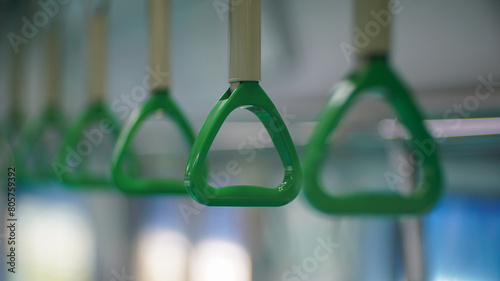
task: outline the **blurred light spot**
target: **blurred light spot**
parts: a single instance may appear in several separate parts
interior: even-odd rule
[[[67,204],[57,204],[28,199],[20,202],[18,215],[20,219],[17,230],[18,238],[16,242],[18,253],[18,270],[15,274],[23,280],[49,280],[53,281],[62,280],[67,281],[92,280],[94,272],[94,243],[90,224],[79,210]]]
[[[157,281],[161,280],[170,281],[183,281],[187,280],[187,267],[189,243],[186,237],[180,233],[169,230],[161,229],[159,230],[147,230],[140,235],[138,249],[138,281]]]
[[[467,281],[463,279],[452,278],[440,277],[438,277],[434,280],[437,281]]]
[[[251,272],[252,268],[251,263],[251,258],[245,248],[238,244],[226,241],[216,240],[205,240],[198,245],[195,250],[191,259],[190,274],[193,281],[251,281]]]

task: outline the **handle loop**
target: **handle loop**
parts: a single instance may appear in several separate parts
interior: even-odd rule
[[[427,131],[423,123],[423,119],[408,90],[390,68],[385,58],[375,58],[352,73],[347,78],[336,86],[331,98],[323,111],[318,118],[319,122],[309,142],[305,160],[305,195],[312,205],[321,211],[332,214],[348,215],[357,214],[368,214],[372,215],[383,214],[397,215],[402,214],[421,214],[430,210],[440,198],[442,191],[442,179],[437,150],[429,151],[422,147],[421,143],[429,143],[437,147],[433,139]],[[374,91],[385,98],[387,102],[395,112],[400,122],[404,124],[413,137],[409,141],[410,147],[414,153],[422,156],[420,167],[421,179],[417,189],[408,195],[396,193],[369,192],[332,195],[326,192],[320,180],[321,167],[327,154],[327,142],[332,134],[337,128],[349,107],[353,105],[357,99],[369,91]]]
[[[57,161],[53,163],[53,168],[56,172],[58,178],[66,183],[76,186],[107,188],[111,185],[112,181],[109,175],[109,170],[101,174],[95,174],[84,167],[94,147],[100,145],[100,142],[93,143],[88,140],[82,138],[85,129],[94,124],[99,124],[99,133],[103,138],[109,134],[116,139],[120,131],[120,126],[118,122],[105,104],[106,76],[106,18],[109,2],[106,0],[100,3],[91,20],[89,29],[90,35],[90,91],[91,101],[89,105],[82,115],[70,129],[63,140],[58,156]],[[133,169],[134,160],[130,159]],[[70,162],[76,162],[76,165],[70,165]],[[80,160],[75,161],[75,158]]]
[[[190,125],[178,106],[175,103],[171,97],[168,89],[169,83],[169,79],[163,79],[159,84],[159,86],[153,90],[150,99],[145,103],[133,111],[126,123],[118,138],[113,151],[111,172],[116,186],[125,193],[132,194],[186,194],[186,189],[183,180],[179,180],[167,178],[155,179],[147,179],[129,175],[123,168],[123,164],[126,154],[128,148],[135,135],[136,131],[147,117],[159,111],[175,122],[190,147],[193,145],[195,137],[194,133]],[[169,19],[168,15],[169,9],[169,0],[150,0],[150,55],[152,64],[159,64],[160,71],[168,71],[169,59],[169,42],[168,38],[169,30]]]
[[[133,194],[186,194],[186,188],[183,180],[170,179],[166,178],[160,179],[144,179],[129,175],[123,170],[123,165],[127,150],[133,139],[136,131],[144,120],[149,116],[160,111],[167,117],[174,121],[180,130],[190,147],[193,145],[195,137],[194,133],[186,119],[169,95],[167,91],[163,90],[157,90],[147,102],[140,107],[134,110],[120,134],[115,145],[112,157],[112,174],[115,185],[121,190],[126,193]]]
[[[99,145],[100,142],[87,140],[82,138],[83,133],[90,125],[95,123],[99,125],[99,133],[102,139],[109,134],[116,139],[120,131],[119,123],[113,116],[111,112],[107,109],[106,105],[100,102],[95,102],[89,106],[83,114],[70,129],[63,140],[60,149],[57,160],[53,165],[53,167],[59,179],[66,183],[76,186],[107,188],[112,183],[108,173],[96,174],[87,170],[85,167],[89,156],[95,146]]]
[[[261,67],[260,60],[261,5],[260,0],[242,0],[237,3],[233,1],[229,11],[229,54],[230,58],[229,71],[229,79],[230,87],[216,104],[205,121],[198,136],[195,141],[186,168],[185,183],[189,193],[194,199],[203,204],[217,206],[282,206],[294,200],[300,191],[302,183],[302,173],[296,151],[286,126],[275,106],[259,84]],[[274,189],[257,186],[230,186],[215,188],[207,183],[203,173],[208,152],[218,132],[228,115],[235,109],[240,107],[245,108],[255,114],[263,124],[270,136],[282,161],[285,173],[282,183]]]
[[[21,156],[17,159],[21,161],[19,169],[20,171],[19,175],[26,179],[52,179],[57,177],[49,164],[44,162],[53,157],[55,161],[56,155],[49,155],[51,150],[48,146],[46,150],[40,151],[40,155],[34,155],[33,159],[34,161],[33,167],[29,167],[28,160],[33,155],[36,144],[40,142],[43,135],[50,128],[61,137],[65,134],[67,127],[65,122],[66,118],[63,113],[60,106],[61,87],[61,53],[60,29],[53,23],[50,27],[45,45],[45,52],[46,58],[44,66],[46,77],[46,88],[47,104],[40,115],[32,124],[28,126],[23,136],[22,142],[17,152]]]
[[[233,93],[228,89],[216,104],[208,116],[199,133],[192,148],[186,169],[185,183],[190,195],[200,203],[213,206],[282,206],[292,201],[299,194],[302,183],[302,174],[298,157],[291,138],[284,122],[275,106],[257,82],[246,82],[241,83]],[[203,173],[205,162],[209,149],[224,121],[233,110],[241,107],[247,109],[257,116],[263,124],[270,136],[282,161],[285,173],[282,183],[277,188],[271,188],[256,186],[230,186],[214,188],[207,183]]]

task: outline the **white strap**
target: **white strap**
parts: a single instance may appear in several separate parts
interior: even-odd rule
[[[90,92],[92,101],[101,101],[105,99],[106,83],[106,44],[107,29],[106,31],[106,18],[104,12],[97,11],[92,18],[90,22],[90,69]]]
[[[239,1],[229,1],[230,5],[229,10],[229,82],[248,81],[260,81],[261,77],[261,0],[241,0]]]
[[[150,24],[150,67],[153,69],[157,69],[161,72],[165,73],[169,73],[169,62],[170,53],[169,38],[170,34],[169,21],[170,21],[169,14],[169,0],[149,0]],[[165,77],[158,77],[159,81],[155,80],[153,84],[156,88],[168,88],[170,83],[169,75]]]
[[[364,57],[378,55],[385,55],[388,53],[390,46],[390,27],[393,16],[394,16],[388,8],[388,0],[354,0],[354,33],[355,38],[353,44],[359,50],[358,57]]]

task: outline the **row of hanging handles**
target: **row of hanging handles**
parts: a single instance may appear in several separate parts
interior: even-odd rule
[[[105,104],[104,97],[106,86],[106,8],[95,10],[90,27],[90,104],[80,119],[65,134],[56,163],[67,163],[70,156],[67,147],[75,147],[81,138],[83,130],[94,122],[106,120],[111,133],[117,137],[111,160],[111,176],[96,175],[81,169],[75,169],[70,172],[58,171],[64,182],[75,185],[100,187],[113,184],[127,194],[188,194],[200,203],[211,206],[282,206],[295,199],[303,186],[306,198],[316,208],[326,213],[346,215],[357,214],[393,215],[412,214],[422,214],[430,210],[438,200],[442,192],[442,179],[437,151],[428,152],[420,143],[434,142],[423,123],[423,118],[408,89],[391,68],[388,61],[390,45],[390,25],[380,27],[380,32],[374,37],[357,53],[358,67],[335,86],[330,99],[321,113],[306,150],[303,173],[295,147],[286,126],[277,109],[259,84],[261,77],[261,5],[260,0],[242,0],[237,2],[229,1],[229,88],[215,105],[205,121],[197,137],[185,116],[171,97],[169,76],[164,78],[154,85],[148,100],[133,111],[122,128]],[[409,195],[396,192],[369,191],[334,194],[327,192],[320,175],[332,136],[346,112],[359,97],[368,92],[375,92],[384,98],[411,135],[408,145],[411,152],[420,156],[418,186]],[[274,188],[246,185],[215,187],[206,182],[207,167],[205,161],[211,145],[227,116],[235,109],[242,107],[253,112],[265,126],[281,159],[285,173],[281,184]],[[129,147],[136,131],[148,116],[159,111],[173,120],[192,149],[186,167],[184,180],[165,178],[157,179],[143,178],[137,175],[138,168],[133,153]],[[169,73],[169,17],[170,9],[168,0],[149,0],[150,36],[150,64],[162,72]],[[354,0],[355,26],[366,26],[372,19],[371,11],[388,10],[388,0]],[[62,129],[62,115],[57,106],[56,90],[49,88],[49,105],[46,120]]]

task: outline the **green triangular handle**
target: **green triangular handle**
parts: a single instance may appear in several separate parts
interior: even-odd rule
[[[213,206],[282,206],[292,201],[299,194],[302,183],[302,173],[297,153],[285,124],[275,106],[257,82],[246,81],[241,83],[232,94],[229,89],[216,104],[206,119],[194,144],[186,167],[185,180],[186,187],[190,195],[200,203]],[[269,188],[257,186],[230,186],[214,188],[207,183],[203,173],[205,161],[210,148],[218,132],[228,115],[235,109],[242,106],[256,115],[266,128],[275,146],[283,164],[285,173],[282,183],[277,188]]]
[[[336,86],[332,96],[319,118],[319,122],[310,140],[305,160],[305,195],[312,205],[325,213],[346,215],[353,214],[388,214],[392,215],[405,214],[420,214],[428,211],[433,207],[440,197],[442,192],[442,180],[436,144],[424,126],[422,116],[412,99],[410,93],[390,68],[385,57],[372,59]],[[320,181],[320,175],[321,167],[327,154],[327,142],[339,124],[347,110],[357,98],[370,90],[375,91],[384,97],[398,117],[400,122],[406,126],[412,137],[409,141],[410,148],[413,152],[423,156],[420,165],[421,181],[413,193],[407,196],[397,193],[365,192],[331,195],[325,191]],[[428,143],[434,148],[431,152],[417,144]]]
[[[14,156],[15,154],[6,134],[5,133],[3,129],[4,128],[0,128],[0,151],[1,149],[0,158],[0,168],[7,171],[7,167],[16,166],[15,160]]]
[[[59,179],[68,184],[76,186],[95,187],[109,187],[111,184],[110,176],[93,174],[80,168],[88,155],[78,153],[78,145],[84,142],[80,142],[82,134],[86,128],[96,121],[99,126],[99,132],[103,133],[103,138],[109,134],[115,138],[118,136],[120,129],[119,123],[117,121],[109,111],[104,103],[97,102],[90,105],[76,123],[72,126],[63,140],[56,162],[53,163],[53,167]],[[66,162],[72,150],[81,158],[79,164],[75,167],[69,167]],[[86,140],[92,147],[99,144],[93,144],[90,140]]]
[[[133,111],[118,138],[113,151],[111,172],[114,182],[119,189],[126,193],[133,194],[186,194],[186,189],[183,180],[170,179],[166,178],[162,179],[146,179],[130,176],[123,170],[122,163],[127,153],[126,152],[129,144],[133,139],[135,132],[146,118],[150,115],[159,111],[172,119],[179,128],[190,147],[193,145],[195,136],[191,127],[184,116],[171,98],[167,90],[156,90],[148,101],[141,106]]]
[[[24,119],[22,114],[17,110],[12,110],[7,114],[7,119],[4,126],[4,132],[5,136],[11,147],[13,151],[13,160],[16,167],[16,177],[21,180],[26,179],[22,166],[25,162],[22,156],[25,153],[26,145],[24,145],[24,141],[25,141],[23,137],[25,134],[23,130]]]
[[[57,130],[63,137],[66,130],[65,117],[58,107],[50,107],[43,111],[40,117],[36,119],[35,123],[27,128],[26,132],[22,135],[17,147],[16,151],[17,175],[21,180],[38,179],[57,179],[56,175],[50,167],[36,167],[36,170],[32,173],[28,173],[24,166],[30,153],[33,151],[34,147],[41,137],[44,131],[49,128]]]
[[[15,146],[23,140],[18,139],[19,136],[22,135],[22,130],[24,122],[24,116],[18,111],[11,111],[8,115],[4,128],[4,132],[6,136],[11,144],[11,145]]]

